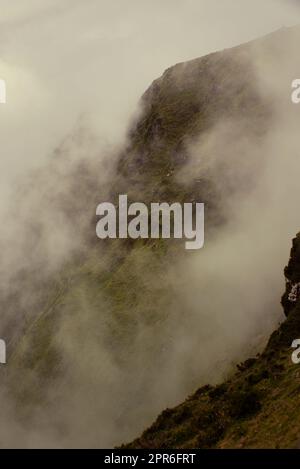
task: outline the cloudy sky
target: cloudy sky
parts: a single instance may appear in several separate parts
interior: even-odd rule
[[[6,194],[12,180],[37,164],[41,164],[63,137],[73,128],[80,116],[88,116],[98,134],[109,141],[119,141],[140,96],[150,83],[170,65],[246,41],[281,27],[296,24],[300,15],[299,1],[283,0],[175,0],[76,0],[0,0],[0,78],[5,79],[7,86],[7,105],[0,105],[0,134],[1,148],[0,171],[0,197]]]

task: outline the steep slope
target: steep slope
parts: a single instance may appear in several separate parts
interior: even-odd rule
[[[234,197],[236,191],[241,191],[240,180],[232,181],[223,160],[222,168],[224,181],[221,187],[217,180],[216,175],[197,170],[187,184],[178,177],[182,169],[189,163],[191,146],[199,141],[199,137],[208,134],[210,130],[225,122],[232,123],[235,128],[233,138],[239,139],[246,133],[249,139],[260,139],[265,133],[269,125],[272,114],[272,104],[268,97],[263,95],[257,86],[257,78],[253,60],[251,47],[247,45],[216,53],[171,67],[158,79],[154,81],[141,100],[142,112],[138,122],[132,127],[128,146],[119,159],[118,168],[119,193],[126,192],[134,200],[141,198],[146,203],[163,200],[167,202],[201,200],[207,204],[207,214],[210,223],[214,216],[222,218],[222,197]],[[255,162],[253,166],[241,164],[241,177],[248,181],[250,188]]]
[[[289,280],[284,297],[285,306],[289,303],[287,319],[272,335],[264,351],[254,358],[250,358],[238,366],[238,372],[225,382],[214,387],[208,385],[201,388],[192,395],[182,404],[172,409],[166,409],[151,427],[145,431],[141,437],[125,447],[130,448],[280,448],[297,447],[300,433],[300,366],[292,363],[291,357],[293,350],[290,346],[294,340],[300,337],[300,298],[299,293],[293,298],[288,299],[291,289]],[[292,278],[299,279],[300,257],[300,233],[294,240],[289,263],[285,271]]]
[[[39,263],[30,270],[18,272],[23,282],[12,285],[8,297],[3,299],[3,310],[27,316],[29,308],[30,315],[24,328],[11,344],[8,369],[2,379],[2,388],[12,408],[12,417],[30,433],[43,434],[48,445],[107,446],[129,440],[139,433],[170,400],[174,402],[189,392],[202,377],[186,374],[182,385],[172,362],[178,354],[178,343],[190,320],[189,309],[184,296],[169,273],[176,262],[185,261],[186,254],[179,243],[160,240],[114,240],[100,244],[96,238],[93,214],[98,203],[108,198],[112,201],[119,193],[127,193],[130,201],[205,202],[207,230],[212,239],[217,227],[226,225],[235,214],[226,209],[231,202],[245,200],[254,189],[264,165],[264,152],[260,146],[273,118],[273,104],[268,93],[263,93],[257,85],[258,77],[253,61],[253,48],[264,53],[267,49],[270,59],[280,62],[286,55],[285,39],[296,32],[282,31],[258,41],[172,67],[156,80],[142,98],[140,116],[130,130],[127,146],[118,158],[115,171],[107,185],[97,189],[97,164],[90,168],[80,165],[69,171],[76,176],[68,188],[71,198],[59,188],[56,194],[51,193],[51,202],[62,208],[63,221],[82,216],[87,206],[89,215],[80,228],[84,239],[77,254],[64,259],[59,269],[45,278]],[[221,388],[206,388],[189,402],[199,404],[199,420],[205,410],[208,421],[212,420],[211,436],[194,434],[185,417],[189,407],[185,405],[178,436],[172,433],[165,440],[160,433],[160,423],[155,431],[155,437],[144,436],[135,445],[195,445],[194,438],[202,445],[216,444],[229,426],[234,413],[246,413],[244,384],[253,371],[258,388],[284,375],[270,369],[267,380],[255,376],[264,376],[268,352],[261,360],[232,380],[240,383],[241,410],[231,408],[230,393]],[[211,169],[202,167],[202,152],[206,157],[206,138],[214,128],[225,123],[230,139],[223,159],[224,146],[212,149],[220,155]],[[36,243],[40,235],[39,229],[30,230],[30,254],[39,255]],[[261,397],[254,392],[250,411],[259,409]],[[219,399],[224,399],[224,421],[214,419],[214,413],[222,412]],[[184,370],[189,359],[183,345],[180,351]],[[195,166],[191,148],[197,146],[199,164]],[[78,190],[80,194],[78,205],[73,203],[73,196]],[[30,302],[23,302],[22,291],[24,286]],[[251,152],[244,150],[245,141],[252,143]],[[232,366],[231,359],[222,367],[227,371]],[[222,376],[223,369],[215,372],[214,378]],[[288,353],[286,348],[281,348],[282,356]],[[171,367],[173,372],[171,381],[168,373]],[[165,423],[167,411],[160,420]],[[144,403],[152,401],[151,409]],[[28,445],[37,440],[29,438]],[[3,445],[7,444],[3,435]]]

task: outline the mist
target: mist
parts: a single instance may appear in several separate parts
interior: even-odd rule
[[[107,342],[111,329],[120,327],[111,304],[99,293],[101,316],[87,290],[59,304],[60,313],[53,339],[62,356],[65,375],[53,378],[44,397],[49,404],[37,406],[28,422],[18,416],[10,391],[3,398],[7,404],[1,418],[1,444],[5,447],[101,447],[119,444],[136,436],[166,407],[177,403],[202,384],[218,382],[231,371],[236,363],[259,351],[282,316],[280,296],[284,289],[283,268],[287,262],[291,239],[299,228],[296,215],[299,192],[297,180],[298,168],[297,110],[290,102],[290,78],[258,52],[254,46],[251,54],[259,91],[274,103],[272,126],[259,144],[248,137],[235,121],[218,123],[189,148],[191,172],[186,168],[180,179],[189,185],[193,172],[211,171],[220,183],[228,223],[207,240],[203,251],[174,263],[153,260],[148,253],[133,253],[127,262],[135,274],[136,289],[142,297],[144,288],[152,300],[161,295],[165,311],[157,311],[157,322],[138,317],[141,299],[137,307],[124,305],[124,315],[133,325],[130,347],[122,337],[119,344]],[[296,2],[265,1],[263,6],[257,1],[173,1],[85,2],[73,1],[53,2],[26,1],[18,8],[0,0],[1,21],[0,78],[7,80],[7,104],[0,107],[1,149],[1,208],[3,257],[1,261],[1,295],[7,308],[1,317],[1,327],[13,345],[19,341],[26,326],[43,305],[35,291],[40,282],[47,286],[51,278],[71,263],[82,250],[88,249],[87,226],[94,233],[95,226],[89,223],[104,188],[112,182],[119,151],[127,144],[127,129],[139,113],[139,98],[153,80],[171,65],[245,42],[284,26],[294,25],[300,9]],[[89,254],[105,273],[109,265],[110,252],[98,247]],[[286,68],[297,62],[295,43],[288,38]],[[244,195],[243,184],[249,174],[256,180],[255,187]],[[228,197],[231,177],[242,187],[235,197]],[[40,388],[35,369],[30,372],[29,389]],[[32,347],[26,336],[18,346],[25,356]],[[224,164],[217,159],[226,157],[225,179]],[[247,164],[240,165],[240,152]],[[146,271],[151,262],[155,262],[151,272]]]
[[[86,2],[70,0],[57,1],[47,0],[42,4],[33,0],[26,0],[16,7],[6,0],[0,0],[1,21],[0,74],[7,84],[7,105],[0,108],[1,136],[1,190],[10,196],[9,187],[16,175],[22,175],[34,166],[41,165],[58,144],[73,127],[81,114],[87,114],[95,131],[104,141],[120,142],[125,135],[129,119],[135,111],[139,98],[152,81],[171,65],[247,41],[276,29],[296,23],[299,11],[296,2],[266,0],[263,5],[258,0],[251,2],[247,0],[205,1],[189,0],[185,2],[168,0],[163,2],[131,0],[125,4],[121,1],[90,0]]]

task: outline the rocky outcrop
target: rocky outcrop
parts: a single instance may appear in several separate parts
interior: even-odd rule
[[[282,304],[286,317],[293,310],[300,296],[300,232],[294,239],[289,262],[284,271],[286,280],[286,290],[282,298]]]

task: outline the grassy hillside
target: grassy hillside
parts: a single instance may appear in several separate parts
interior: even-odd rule
[[[238,365],[238,371],[225,382],[215,387],[208,385],[200,388],[183,403],[175,408],[165,410],[150,428],[145,431],[142,436],[125,447],[130,448],[284,448],[297,447],[299,443],[300,425],[300,367],[291,360],[293,340],[300,337],[300,299],[294,302],[287,300],[292,286],[299,282],[300,252],[300,234],[295,238],[290,260],[286,270],[293,279],[288,285],[284,297],[284,303],[289,306],[288,318],[272,335],[263,353]]]
[[[70,444],[73,433],[81,431],[80,445],[112,444],[112,440],[106,439],[107,424],[111,434],[118,433],[115,444],[130,440],[165,406],[167,390],[161,397],[160,387],[168,388],[167,372],[176,342],[176,333],[190,313],[168,276],[169,269],[187,256],[179,242],[114,240],[100,245],[96,238],[94,218],[81,227],[85,237],[84,245],[79,254],[62,263],[61,268],[45,281],[38,269],[20,274],[30,299],[30,312],[22,299],[20,284],[9,297],[3,300],[3,307],[28,318],[24,328],[11,344],[7,371],[2,377],[2,384],[16,417],[26,428],[51,429],[56,435],[55,443]],[[216,168],[204,172],[197,167],[186,181],[179,176],[190,163],[190,147],[197,143],[201,149],[201,139],[218,123],[231,122],[235,142],[245,138],[259,145],[272,120],[272,102],[255,85],[256,71],[252,63],[252,46],[245,45],[172,67],[150,86],[141,101],[141,114],[130,130],[127,147],[119,155],[115,171],[107,187],[94,191],[97,186],[97,174],[83,175],[89,191],[80,186],[80,193],[84,194],[76,211],[89,209],[91,215],[100,199],[127,193],[130,201],[205,202],[207,233],[213,233],[215,228],[228,222],[228,211],[224,211],[224,200],[229,201],[236,197],[245,198],[255,187],[257,173],[264,163],[262,154],[253,155],[253,161],[248,161],[248,155],[241,152],[238,177],[232,176],[230,162],[219,161]],[[261,356],[242,365],[240,371],[224,384],[215,388],[207,385],[177,408],[165,411],[151,428],[130,447],[186,447],[290,445],[296,438],[296,426],[288,422],[288,415],[297,420],[297,368],[290,363],[290,336],[296,337],[299,328],[297,306],[289,315],[287,322],[273,335],[266,350]],[[263,50],[273,44],[272,57],[284,56],[277,34],[257,43],[256,47]],[[70,218],[73,207],[65,193],[58,192],[56,203],[63,205],[65,219]],[[155,402],[149,410],[146,402],[155,395]],[[76,175],[72,196],[81,171],[73,171]],[[32,289],[26,286],[34,276]],[[37,249],[33,241],[30,254]],[[198,376],[191,376],[191,383],[196,381]]]

